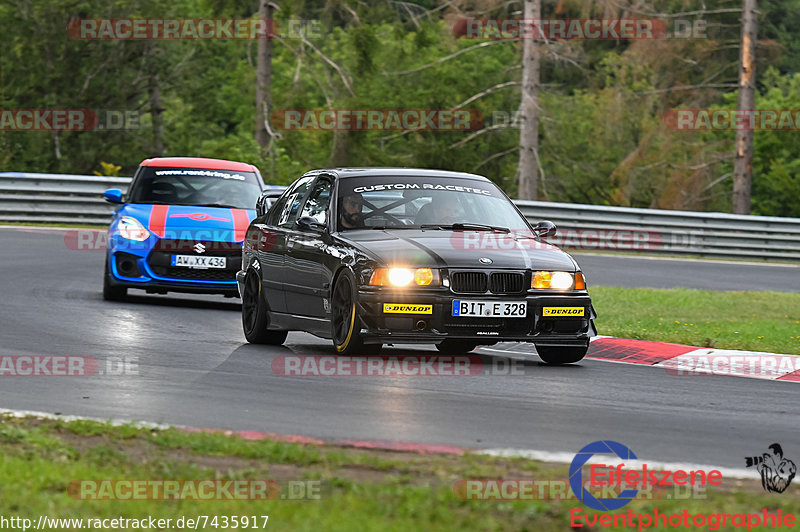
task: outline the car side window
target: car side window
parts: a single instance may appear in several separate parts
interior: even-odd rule
[[[327,224],[327,213],[330,200],[332,183],[326,179],[321,179],[311,192],[308,199],[305,204],[301,213],[300,217],[309,216],[315,219],[318,223]]]
[[[276,203],[271,209],[267,222],[270,225],[285,226],[283,227],[291,226],[295,221],[298,208],[310,185],[317,176],[314,175],[304,177],[295,182],[290,188]]]
[[[266,223],[269,225],[277,225],[278,218],[284,207],[287,201],[287,196],[282,196],[271,206],[267,216]]]

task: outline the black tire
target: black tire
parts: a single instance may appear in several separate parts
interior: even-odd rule
[[[536,346],[536,351],[539,356],[546,364],[555,365],[574,363],[578,362],[584,358],[588,349],[588,345],[579,347],[569,346],[562,347],[544,346]]]
[[[351,274],[346,271],[337,277],[331,297],[332,309],[331,330],[333,343],[337,354],[342,355],[375,355],[382,349],[382,344],[365,344],[357,329],[360,320],[358,314],[356,302],[356,289],[355,282]]]
[[[286,339],[288,331],[284,330],[271,330],[267,329],[269,321],[268,317],[267,304],[262,296],[260,279],[257,273],[251,270],[246,274],[242,298],[242,324],[245,337],[249,343],[273,345],[282,345]]]
[[[108,262],[108,258],[106,258],[103,288],[103,299],[107,301],[125,301],[127,294],[127,288],[125,287],[113,285],[110,280],[110,272]]]
[[[437,350],[444,354],[453,355],[459,355],[466,354],[474,350],[477,346],[477,344],[468,340],[445,339],[440,343],[436,345]]]

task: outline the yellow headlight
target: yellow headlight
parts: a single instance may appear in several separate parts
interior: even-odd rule
[[[572,288],[574,283],[573,274],[568,272],[535,271],[533,274],[531,282],[531,288],[537,289],[568,290]]]
[[[535,289],[546,289],[550,287],[551,277],[551,273],[546,271],[538,271],[534,273],[532,278],[531,287]]]
[[[405,287],[410,285],[414,285],[422,287],[433,286],[439,286],[441,283],[440,271],[429,268],[419,268],[415,269],[403,268],[376,268],[372,274],[369,283],[370,286],[384,286]]]
[[[420,268],[416,270],[415,277],[415,281],[417,285],[422,286],[427,286],[431,284],[434,278],[432,270],[429,268]]]

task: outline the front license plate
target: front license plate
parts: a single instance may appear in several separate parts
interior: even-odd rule
[[[471,317],[494,317],[513,318],[526,317],[527,303],[523,301],[506,302],[501,301],[453,300],[452,309],[452,316]]]
[[[197,268],[202,269],[213,268],[222,269],[226,268],[226,257],[200,256],[178,255],[172,255],[171,260],[171,265],[179,267]]]
[[[585,307],[543,307],[542,315],[545,317],[566,316],[574,317],[576,316],[580,317],[584,316]]]

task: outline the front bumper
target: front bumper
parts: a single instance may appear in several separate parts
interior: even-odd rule
[[[220,294],[228,296],[239,296],[235,274],[241,267],[241,251],[235,249],[236,243],[218,243],[234,248],[220,251],[213,250],[208,254],[227,257],[227,265],[225,269],[195,269],[170,267],[169,258],[172,253],[187,253],[180,250],[158,249],[158,240],[155,246],[144,248],[144,246],[113,246],[108,252],[108,269],[109,283],[114,286],[142,289],[154,293],[177,292],[189,293]]]
[[[362,322],[361,334],[365,343],[438,343],[445,339],[469,340],[478,344],[491,344],[502,341],[514,341],[531,342],[543,346],[587,346],[590,337],[597,335],[593,321],[596,317],[589,295],[584,291],[570,294],[556,293],[534,293],[530,291],[523,295],[509,296],[489,294],[467,295],[455,294],[446,290],[434,292],[408,291],[400,293],[393,291],[361,289],[358,295],[359,314]],[[452,315],[452,302],[457,299],[492,302],[499,301],[524,301],[527,307],[526,318],[463,317]],[[432,313],[384,313],[384,303],[393,303],[409,305],[432,305]],[[583,316],[564,316],[552,317],[543,315],[543,307],[583,307]]]

